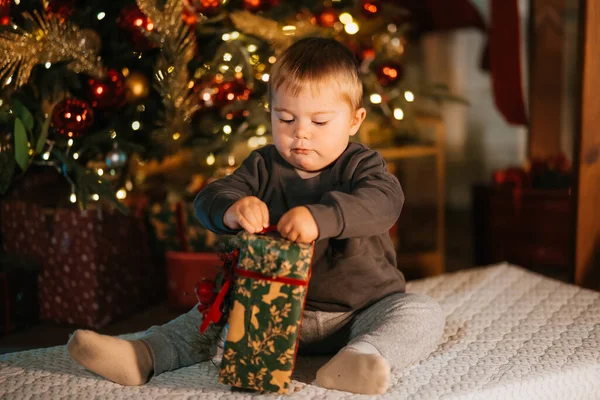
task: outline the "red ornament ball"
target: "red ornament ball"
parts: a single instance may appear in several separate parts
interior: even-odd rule
[[[61,19],[65,19],[70,17],[73,13],[75,9],[76,5],[76,0],[50,0],[47,4],[46,8],[46,12],[51,15],[55,16]]]
[[[243,5],[244,9],[252,12],[265,11],[279,4],[279,0],[244,0]]]
[[[124,78],[122,74],[114,69],[109,69],[105,78],[100,80],[92,78],[88,78],[88,98],[94,108],[102,110],[119,108],[124,104],[126,87]]]
[[[348,46],[355,56],[358,62],[361,63],[368,59],[374,60],[376,56],[376,52],[374,48],[369,46],[357,43],[347,43]]]
[[[249,98],[251,91],[244,80],[240,78],[231,81],[227,81],[220,84],[218,92],[216,96],[216,104],[225,104],[229,102],[236,101],[245,101]]]
[[[251,91],[244,80],[240,78],[235,80],[220,82],[215,81],[214,79],[209,81],[201,81],[194,86],[194,90],[198,93],[200,103],[207,108],[220,108],[229,103],[235,101],[243,101],[248,100]]]
[[[325,27],[332,28],[339,19],[339,13],[336,9],[332,8],[325,8],[321,13],[317,15],[317,21],[319,25]]]
[[[93,110],[89,103],[83,100],[73,98],[69,98],[62,101],[55,106],[52,113],[51,120],[52,127],[62,135],[69,137],[78,137],[84,134],[87,129],[91,127],[94,121],[94,115]]]
[[[118,19],[118,24],[121,29],[129,35],[129,38],[137,51],[146,51],[157,46],[149,40],[144,31],[150,32],[154,30],[154,23],[140,10],[136,4],[131,4],[122,9]]]
[[[375,66],[375,72],[378,81],[382,86],[386,87],[391,85],[404,78],[404,66],[400,62],[394,61],[387,61],[382,63]]]
[[[192,25],[197,23],[199,14],[209,17],[213,16],[219,13],[222,5],[222,0],[183,0],[183,4],[182,17],[187,24]]]
[[[199,303],[203,305],[211,305],[216,297],[215,289],[216,287],[215,282],[209,280],[203,279],[202,281],[198,282],[195,286],[194,290]]]

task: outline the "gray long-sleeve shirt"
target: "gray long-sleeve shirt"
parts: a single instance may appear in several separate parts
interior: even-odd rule
[[[332,312],[357,310],[367,306],[390,294],[405,291],[404,277],[396,265],[396,252],[388,232],[399,216],[404,200],[403,192],[397,178],[389,173],[385,163],[380,154],[360,144],[350,143],[344,153],[317,176],[307,179],[301,178],[292,166],[284,160],[272,144],[254,151],[233,174],[207,185],[198,195],[195,201],[196,215],[204,227],[218,234],[232,234],[237,233],[224,225],[223,217],[228,208],[242,197],[255,196],[265,202],[269,210],[270,224],[276,224],[289,209],[299,206],[306,206],[313,215],[319,230],[319,236],[315,243],[312,273],[305,309]]]

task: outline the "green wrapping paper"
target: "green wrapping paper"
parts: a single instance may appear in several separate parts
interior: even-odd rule
[[[313,246],[309,244],[298,244],[279,237],[248,234],[244,232],[239,235],[239,256],[236,277],[231,296],[231,307],[228,321],[229,327],[219,376],[221,383],[237,387],[268,392],[287,393],[295,361],[304,305],[310,277]]]

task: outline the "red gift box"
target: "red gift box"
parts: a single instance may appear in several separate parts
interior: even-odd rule
[[[214,281],[219,271],[220,259],[217,253],[207,253],[177,252],[169,251],[166,256],[167,264],[168,294],[168,304],[171,309],[184,310],[188,310],[197,304],[197,300],[194,290],[195,285],[205,279],[210,281]]]
[[[33,256],[43,265],[39,280],[40,318],[48,320],[79,325],[99,329],[118,317],[129,314],[161,299],[164,292],[164,270],[152,260],[145,220],[138,214],[126,216],[118,212],[99,209],[85,211],[69,208],[45,208],[38,205],[17,200],[7,200],[2,203],[0,220],[5,252],[16,255]]]

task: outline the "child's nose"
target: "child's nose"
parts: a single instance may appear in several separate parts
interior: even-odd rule
[[[309,129],[305,126],[301,124],[298,124],[295,130],[294,134],[297,139],[310,139],[310,133]]]

